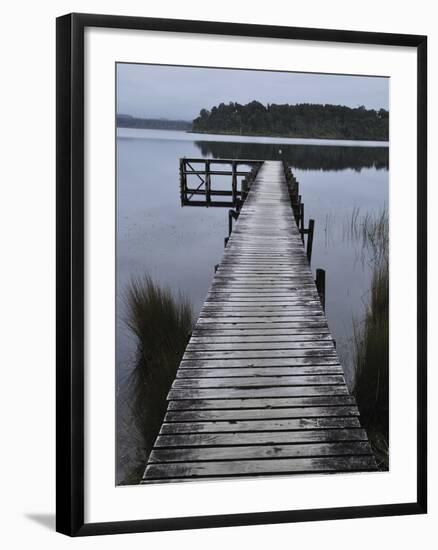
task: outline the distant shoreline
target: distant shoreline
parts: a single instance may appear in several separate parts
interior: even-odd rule
[[[166,126],[141,126],[133,124],[131,125],[124,123],[115,125],[117,129],[150,130],[177,131],[189,134],[210,135],[244,137],[249,137],[285,139],[340,141],[353,141],[362,142],[366,141],[384,143],[389,143],[389,140],[376,138],[372,139],[356,137],[348,138],[342,137],[317,135],[307,136],[291,134],[248,133],[228,132],[219,132],[187,129],[178,125],[178,123],[185,123],[185,121],[165,121],[169,124]]]
[[[248,133],[226,132],[203,131],[199,130],[190,130],[177,127],[140,126],[123,124],[117,124],[117,128],[126,128],[140,130],[154,130],[175,131],[179,131],[190,134],[199,134],[225,136],[250,137],[258,137],[294,139],[326,140],[343,141],[372,141],[376,142],[389,143],[389,140],[376,138],[374,139],[360,138],[358,137],[350,138],[331,136],[323,136],[319,135],[315,136],[308,136],[289,134]]]
[[[242,134],[235,132],[220,132],[192,130],[186,130],[185,133],[194,134],[219,135],[226,136],[251,137],[258,137],[294,139],[324,140],[345,141],[367,141],[376,142],[389,143],[389,140],[383,139],[351,138],[327,136],[310,136],[277,134],[269,134],[265,133],[261,134],[257,133],[246,133]]]

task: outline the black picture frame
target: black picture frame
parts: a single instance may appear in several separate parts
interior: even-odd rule
[[[427,381],[426,363],[427,359],[427,255],[427,189],[427,37],[423,36],[214,22],[85,14],[73,13],[57,18],[57,106],[57,282],[57,468],[56,529],[62,534],[77,536],[280,523],[427,513],[427,417],[426,413]],[[417,426],[417,500],[411,503],[255,513],[94,523],[84,523],[84,238],[84,31],[86,27],[97,27],[272,38],[410,47],[416,49],[418,65],[417,78],[418,103],[417,108],[417,286],[418,311],[417,316]]]

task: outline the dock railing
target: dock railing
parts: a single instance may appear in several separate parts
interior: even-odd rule
[[[248,190],[248,182],[254,178],[263,161],[250,159],[223,159],[187,158],[180,158],[180,193],[182,206],[232,207],[239,208]],[[226,187],[216,188],[216,176],[224,176],[230,178]]]

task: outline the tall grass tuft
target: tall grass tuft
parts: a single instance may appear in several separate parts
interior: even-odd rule
[[[175,298],[169,289],[160,287],[149,276],[132,280],[125,295],[127,310],[126,323],[137,339],[137,357],[135,366],[130,376],[126,393],[129,421],[133,424],[124,427],[132,432],[130,440],[135,442],[136,447],[134,457],[129,466],[129,471],[122,483],[131,484],[139,482],[152,447],[161,425],[166,409],[166,397],[186,347],[193,324],[193,314],[191,306],[187,299],[181,295]]]
[[[388,213],[386,208],[380,215],[374,218],[368,215],[361,218],[355,215],[352,220],[352,227],[362,242],[362,246],[368,248],[371,260],[372,276],[370,291],[363,320],[360,324],[356,322],[354,327],[355,367],[355,380],[353,392],[356,398],[361,417],[361,421],[367,432],[380,468],[387,469],[389,462],[388,446],[389,436],[389,280]]]

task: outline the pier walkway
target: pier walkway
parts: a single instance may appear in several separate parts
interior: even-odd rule
[[[319,297],[292,208],[283,163],[266,161],[262,164],[244,202],[168,396],[168,410],[147,464],[142,483],[257,475],[319,473],[376,470],[376,463],[365,432],[360,425],[358,409],[346,386],[342,369]]]

